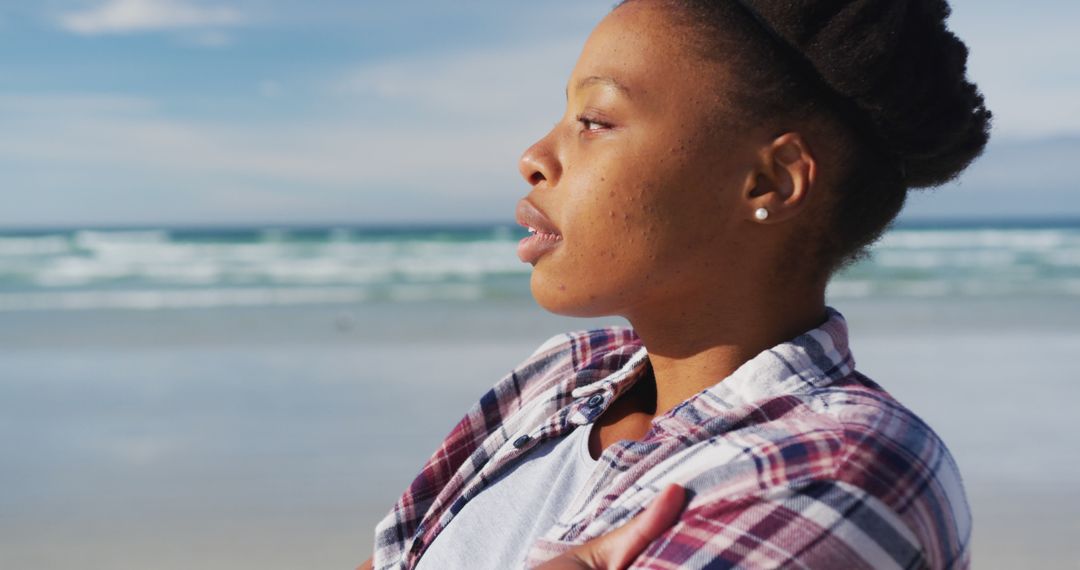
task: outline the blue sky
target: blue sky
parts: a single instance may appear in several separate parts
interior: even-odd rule
[[[374,2],[353,0],[49,0],[0,2],[0,227],[160,224],[465,222],[510,220],[514,203],[528,189],[515,168],[519,154],[562,115],[564,85],[588,32],[613,4],[611,0]],[[969,69],[995,114],[995,137],[986,155],[954,185],[912,195],[903,217],[1080,216],[1080,199],[1070,168],[1080,157],[1080,48],[1073,29],[1080,16],[1080,4],[1043,0],[1016,3],[993,0],[954,0],[950,26],[970,47]]]

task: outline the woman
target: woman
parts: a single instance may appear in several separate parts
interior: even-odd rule
[[[939,185],[956,177],[985,148],[991,115],[977,89],[965,79],[966,46],[944,27],[949,8],[943,0],[624,0],[592,32],[569,80],[565,117],[521,156],[520,171],[532,189],[518,205],[517,219],[534,233],[519,245],[519,255],[534,266],[530,289],[541,306],[556,313],[579,316],[620,315],[633,325],[564,334],[551,339],[501,381],[468,412],[377,529],[373,568],[632,567],[967,568],[972,521],[959,471],[943,441],[921,420],[855,367],[842,314],[824,302],[829,277],[863,256],[901,210],[908,189]]]

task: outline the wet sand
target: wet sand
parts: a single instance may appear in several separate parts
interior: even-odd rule
[[[490,385],[554,332],[622,321],[565,319],[547,314],[529,303],[488,301],[212,310],[27,312],[6,314],[0,332],[0,486],[0,568],[198,568],[210,569],[351,567],[369,555],[372,528],[461,413]],[[991,300],[841,300],[833,305],[848,317],[856,366],[926,419],[947,442],[962,470],[975,517],[974,560],[976,568],[1080,568],[1080,493],[1074,490],[1080,475],[1080,417],[1073,412],[1080,393],[1080,300],[1073,298]]]

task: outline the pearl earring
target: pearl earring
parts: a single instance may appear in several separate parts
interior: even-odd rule
[[[766,208],[762,207],[757,209],[754,214],[757,220],[764,220],[768,217],[769,213]]]

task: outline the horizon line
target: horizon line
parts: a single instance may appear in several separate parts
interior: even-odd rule
[[[335,221],[306,222],[292,221],[238,222],[176,222],[152,223],[91,223],[78,225],[66,224],[50,224],[0,225],[0,234],[30,233],[34,234],[81,231],[145,231],[282,230],[286,231],[319,230],[399,231],[403,230],[448,231],[489,230],[502,227],[512,229],[519,228],[513,220],[467,220],[459,222],[417,220],[412,221],[377,222]],[[1080,226],[1080,214],[1068,214],[1056,216],[977,216],[965,217],[943,216],[922,216],[904,219],[896,218],[889,229],[1005,227],[1010,228],[1068,227]]]

